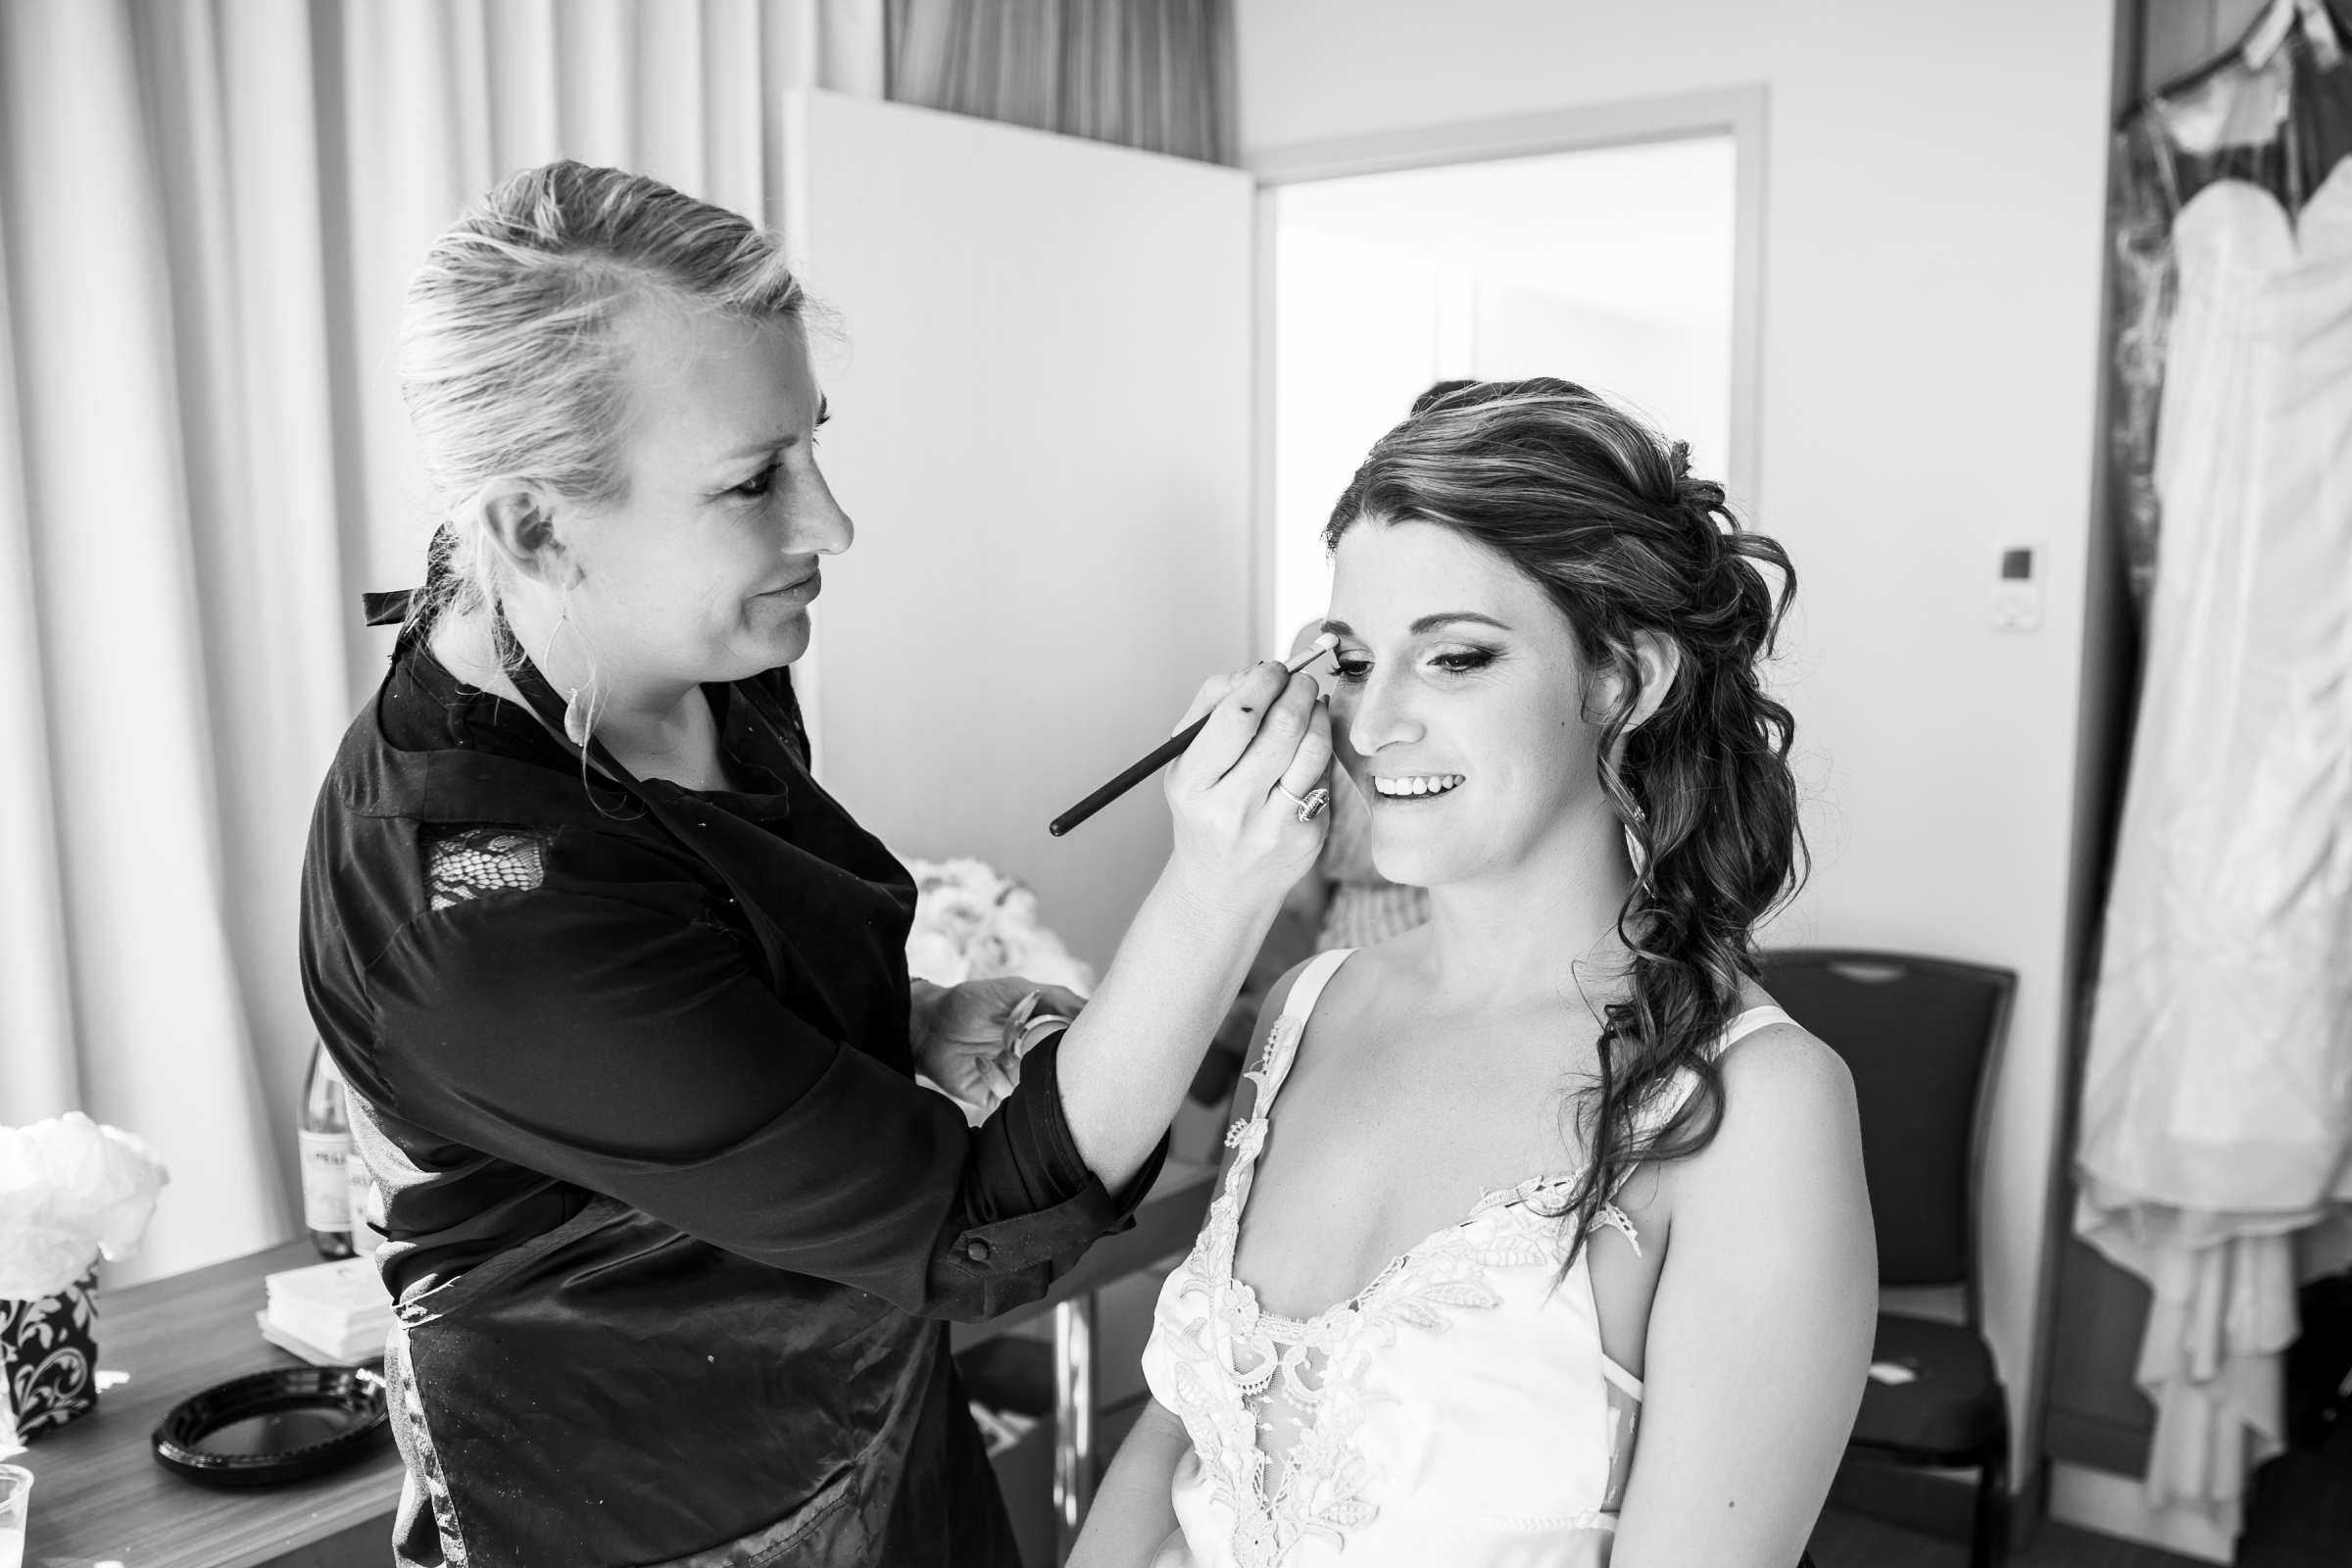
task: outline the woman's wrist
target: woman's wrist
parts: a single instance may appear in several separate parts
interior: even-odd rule
[[[1170,859],[1156,885],[1153,897],[1166,900],[1175,913],[1204,935],[1250,930],[1269,920],[1280,905],[1284,888],[1255,888],[1186,865],[1180,860]]]

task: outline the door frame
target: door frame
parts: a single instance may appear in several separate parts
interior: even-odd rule
[[[1735,212],[1728,490],[1743,520],[1761,516],[1760,436],[1768,88],[1757,84],[1277,145],[1246,151],[1242,165],[1257,181],[1253,291],[1253,511],[1250,625],[1277,653],[1292,628],[1271,626],[1274,588],[1275,233],[1272,193],[1281,186],[1343,177],[1730,134],[1735,150]]]

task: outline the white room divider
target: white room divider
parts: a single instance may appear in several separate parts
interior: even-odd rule
[[[783,225],[813,294],[839,317],[839,340],[816,342],[817,368],[835,416],[820,437],[819,458],[858,531],[853,550],[827,569],[806,685],[820,780],[904,857],[979,856],[1037,889],[1043,915],[1088,962],[1102,965],[1168,851],[1167,815],[1153,782],[1062,838],[1049,837],[1046,822],[1169,733],[1201,679],[1264,653],[1250,642],[1252,179],[1246,172],[892,104],[809,91],[786,105]]]

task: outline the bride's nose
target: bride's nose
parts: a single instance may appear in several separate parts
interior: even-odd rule
[[[1369,758],[1385,746],[1420,740],[1426,728],[1411,710],[1409,695],[1401,689],[1402,683],[1387,679],[1380,671],[1374,670],[1358,690],[1344,719],[1348,743],[1361,756]]]

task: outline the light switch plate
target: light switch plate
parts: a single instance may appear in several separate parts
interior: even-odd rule
[[[2046,569],[2046,552],[2039,540],[2004,540],[1994,554],[1994,574],[1990,610],[1990,623],[1995,630],[2021,632],[2038,630],[2043,622],[2043,579]]]

